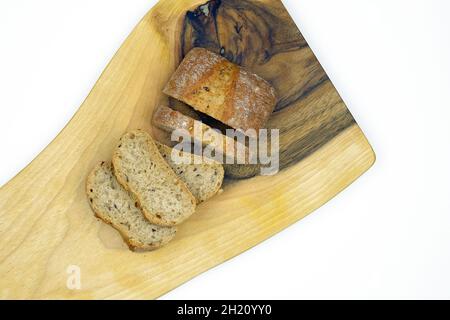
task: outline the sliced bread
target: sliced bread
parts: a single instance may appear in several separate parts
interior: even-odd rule
[[[110,163],[102,162],[96,166],[88,177],[86,186],[86,190],[90,205],[98,218],[109,224],[113,227],[118,230],[131,250],[152,250],[160,247],[166,244],[173,239],[177,231],[175,227],[163,227],[152,224],[144,217],[133,198],[118,182],[114,176]]]
[[[188,53],[175,72],[164,89],[164,93],[186,103],[195,109],[208,115],[234,128],[244,132],[249,129],[259,130],[264,127],[274,109],[276,102],[275,90],[269,83],[257,75],[250,72],[231,62],[219,55],[203,48],[194,48]]]
[[[211,147],[224,157],[221,159],[225,164],[227,159],[232,161],[228,161],[236,164],[236,150],[241,149],[243,152],[246,162],[247,163],[251,156],[249,149],[243,144],[236,141],[228,136],[219,134],[222,139],[215,139],[214,136],[205,139],[205,132],[213,129],[205,124],[170,108],[166,106],[159,106],[155,112],[153,118],[153,124],[164,131],[171,133],[175,130],[185,130],[193,140],[201,144],[205,147]],[[195,130],[196,127],[201,129],[199,130]]]
[[[115,175],[120,184],[127,190],[131,192],[136,199],[146,218],[152,223],[164,226],[171,226],[180,224],[188,218],[194,213],[196,206],[196,200],[183,181],[180,180],[161,155],[155,143],[148,133],[141,130],[137,130],[124,134],[114,152],[112,161]]]
[[[157,142],[156,144],[161,154],[181,180],[185,183],[191,192],[196,198],[198,203],[204,202],[218,193],[222,185],[224,177],[224,169],[222,165],[214,161],[205,161],[199,156],[191,154],[188,155],[191,159],[189,164],[181,164],[174,160],[172,156],[173,149]],[[186,153],[180,151],[180,155],[183,157]]]

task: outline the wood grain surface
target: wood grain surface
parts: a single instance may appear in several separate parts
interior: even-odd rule
[[[213,0],[190,11],[186,15],[181,36],[182,50],[180,54],[182,59],[193,47],[203,47],[222,55],[234,62],[245,67],[269,81],[276,89],[278,100],[274,115],[269,121],[267,129],[280,129],[280,165],[282,169],[298,162],[322,146],[343,130],[356,123],[291,17],[280,1],[228,0]],[[254,176],[260,172],[259,166],[226,166],[228,177],[243,178]],[[213,126],[218,126],[215,121],[203,116],[203,120]]]
[[[356,179],[372,165],[375,159],[372,149],[286,11],[278,0],[242,1],[215,1],[197,10],[204,0],[161,0],[139,23],[109,64],[83,104],[67,126],[38,157],[0,190],[0,297],[50,299],[156,298],[208,269],[241,253],[289,226],[325,203]],[[227,183],[222,194],[199,206],[198,211],[188,222],[182,225],[175,240],[163,249],[148,253],[131,253],[116,231],[95,219],[84,194],[85,177],[98,161],[109,160],[117,140],[127,130],[141,128],[152,132],[151,121],[154,108],[161,103],[168,103],[168,98],[160,92],[185,53],[191,46],[203,46],[223,53],[226,57],[247,67],[269,80],[278,89],[279,97],[276,113],[271,118],[269,127],[281,129],[282,160],[283,170],[274,177],[257,177]],[[81,269],[81,290],[72,290],[66,286],[71,265]],[[254,168],[240,168],[235,177],[248,176]],[[161,136],[161,132],[153,130],[155,137]]]

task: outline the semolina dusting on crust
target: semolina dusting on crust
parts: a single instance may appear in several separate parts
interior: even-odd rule
[[[165,88],[164,93],[191,106],[196,110],[204,113],[238,130],[245,132],[250,129],[257,131],[265,126],[275,107],[277,99],[274,88],[265,80],[259,76],[231,62],[219,55],[203,48],[193,48],[186,56],[170,79]],[[253,131],[247,134],[254,135]]]

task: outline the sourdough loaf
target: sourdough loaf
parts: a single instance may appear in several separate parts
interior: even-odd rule
[[[230,62],[221,56],[202,48],[193,48],[186,56],[165,87],[164,93],[186,103],[195,109],[208,115],[234,128],[244,132],[249,129],[259,130],[264,127],[274,109],[276,103],[275,90],[269,83],[260,77]]]

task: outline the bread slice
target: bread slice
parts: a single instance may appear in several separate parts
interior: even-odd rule
[[[203,158],[197,155],[189,154],[191,160],[190,164],[180,164],[173,160],[172,153],[173,149],[157,142],[156,144],[161,154],[181,180],[186,184],[188,188],[197,200],[197,204],[203,202],[209,199],[218,193],[222,185],[224,177],[224,169],[222,165],[214,161],[203,161]],[[183,152],[180,152],[181,157],[182,156],[187,154]]]
[[[96,166],[88,177],[86,185],[86,190],[90,205],[98,218],[109,224],[119,231],[131,250],[152,250],[160,247],[166,244],[173,239],[177,231],[175,227],[163,227],[152,224],[146,220],[141,211],[136,205],[136,203],[132,196],[120,185],[114,176],[110,163],[102,162]]]
[[[168,132],[171,133],[175,130],[180,129],[184,130],[189,133],[190,137],[195,141],[202,144],[204,147],[208,146],[212,147],[223,156],[223,163],[226,163],[226,159],[231,159],[233,163],[236,163],[235,159],[236,157],[236,150],[241,149],[243,152],[246,162],[250,159],[251,155],[248,147],[225,135],[220,135],[223,139],[215,139],[212,137],[209,139],[204,139],[204,133],[213,128],[199,121],[193,119],[177,111],[165,106],[159,106],[155,112],[153,118],[153,124],[159,128]],[[194,131],[195,127],[201,128],[201,130]]]
[[[131,192],[135,197],[146,218],[152,223],[164,226],[171,226],[180,224],[188,218],[194,213],[196,206],[196,200],[187,187],[176,175],[161,155],[155,143],[148,133],[141,130],[137,130],[124,134],[114,152],[112,161],[115,175],[121,185]]]
[[[195,109],[208,115],[234,128],[244,132],[249,129],[253,129],[257,131],[265,126],[276,105],[275,90],[269,83],[257,75],[252,73],[229,61],[223,57],[203,48],[194,48],[188,53],[175,72],[164,89],[164,93],[186,103]]]

